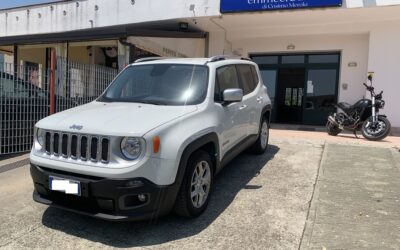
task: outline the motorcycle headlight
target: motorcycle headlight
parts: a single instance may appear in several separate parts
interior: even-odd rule
[[[36,131],[36,139],[41,146],[44,146],[45,137],[45,133],[43,129],[39,128],[37,128]]]
[[[121,151],[124,156],[128,159],[131,160],[135,160],[139,158],[142,153],[144,146],[144,142],[141,138],[131,137],[124,137],[121,143]]]

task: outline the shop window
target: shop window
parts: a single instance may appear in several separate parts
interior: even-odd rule
[[[252,59],[255,63],[260,64],[267,64],[269,65],[278,64],[278,56],[254,56],[256,57],[252,57]]]
[[[282,63],[285,64],[300,64],[305,63],[305,56],[303,55],[295,55],[291,56],[282,56]]]
[[[309,63],[339,63],[339,55],[337,54],[335,55],[310,55],[309,58]]]

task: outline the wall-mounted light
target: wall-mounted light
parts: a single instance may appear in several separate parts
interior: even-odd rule
[[[290,44],[287,46],[287,50],[295,50],[295,45],[294,44]]]
[[[99,10],[99,6],[97,5],[95,5],[95,11],[98,11]]]
[[[348,83],[342,83],[342,88],[343,90],[347,90],[348,88]]]
[[[80,2],[76,2],[76,7],[79,7],[80,4],[78,3]]]
[[[54,6],[50,6],[50,10],[53,11],[54,10]]]
[[[357,62],[349,62],[348,65],[348,67],[357,67],[358,66]]]
[[[38,18],[40,19],[42,17],[41,13],[38,13]]]
[[[65,16],[67,15],[67,11],[64,10],[63,13],[64,17]]]

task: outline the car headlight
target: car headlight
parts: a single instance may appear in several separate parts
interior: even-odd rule
[[[142,139],[134,137],[124,137],[121,143],[121,151],[124,156],[128,159],[131,160],[135,160],[139,158],[142,152],[144,145],[143,146],[144,143]]]
[[[41,146],[44,146],[45,137],[45,133],[43,129],[39,128],[37,128],[36,133],[36,138],[38,142]]]

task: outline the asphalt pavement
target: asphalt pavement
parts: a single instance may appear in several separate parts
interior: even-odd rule
[[[116,223],[104,221],[41,205],[32,201],[33,188],[28,165],[20,166],[1,171],[2,167],[10,165],[0,163],[0,249],[30,249],[34,248],[47,249],[110,249],[115,248],[160,249],[336,249],[355,249],[359,248],[382,249],[400,249],[400,236],[398,202],[400,187],[397,180],[400,174],[400,153],[389,147],[343,145],[319,139],[286,137],[272,132],[269,151],[260,157],[245,152],[238,157],[221,172],[217,178],[209,206],[203,215],[195,219],[184,219],[174,215],[170,215],[155,222],[139,222]],[[21,163],[23,159],[17,159]]]

